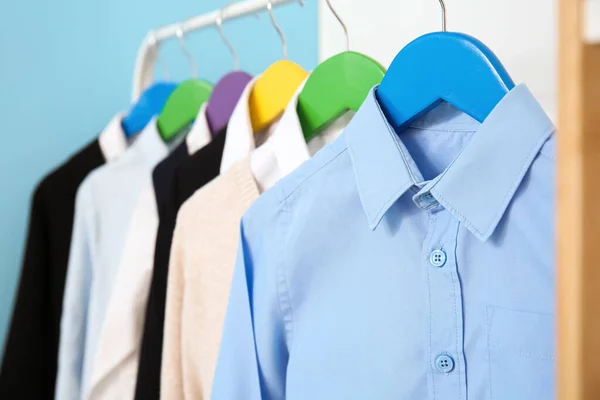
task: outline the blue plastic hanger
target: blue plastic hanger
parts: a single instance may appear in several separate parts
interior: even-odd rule
[[[128,139],[132,137],[143,129],[150,122],[152,118],[160,113],[170,95],[177,86],[177,84],[169,82],[159,82],[154,84],[143,92],[138,101],[131,109],[129,113],[122,121],[122,126],[125,134]]]
[[[442,9],[443,31],[427,34],[416,39],[401,50],[392,63],[377,90],[377,96],[384,112],[394,128],[400,131],[414,120],[435,107],[442,101],[446,101],[478,121],[482,123],[492,110],[515,85],[503,65],[490,49],[478,40],[465,34],[446,32],[446,15],[443,0],[439,0]]]

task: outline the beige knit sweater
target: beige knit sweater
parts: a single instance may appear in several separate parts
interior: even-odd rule
[[[228,171],[195,193],[179,210],[172,246],[168,281],[161,379],[161,399],[173,400],[194,399],[209,400],[220,343],[238,245],[240,220],[244,213],[260,195],[250,167],[249,159],[236,164]]]

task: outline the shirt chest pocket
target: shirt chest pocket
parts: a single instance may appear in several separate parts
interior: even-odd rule
[[[547,400],[555,398],[555,334],[555,321],[553,315],[510,310],[490,305],[487,309],[488,341],[490,384],[490,398],[496,400],[531,400],[542,399]]]

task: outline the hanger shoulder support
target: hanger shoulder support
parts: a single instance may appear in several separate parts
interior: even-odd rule
[[[165,141],[169,141],[175,137],[180,131],[191,123],[197,116],[201,106],[208,100],[212,90],[212,84],[206,81],[198,79],[191,79],[182,83],[176,88],[168,99],[157,121],[159,131],[162,137]]]
[[[355,52],[347,51],[331,57],[316,67],[309,77],[299,96],[297,110],[306,140],[309,141],[331,122],[348,110],[357,111],[367,96],[371,88],[380,83],[385,73],[385,68],[368,56]]]
[[[161,112],[169,97],[177,86],[175,83],[167,82],[159,82],[154,84],[144,91],[132,108],[127,116],[123,118],[122,125],[125,133],[128,138],[132,137],[143,129],[150,122],[153,117]]]
[[[392,63],[377,92],[377,96],[386,115],[396,129],[400,129],[419,116],[435,107],[442,100],[451,104],[481,123],[499,102],[515,85],[503,65],[490,49],[477,39],[461,33],[437,32],[419,37],[402,49]]]
[[[263,130],[278,117],[282,114],[297,89],[307,76],[308,72],[294,62],[287,60],[281,60],[276,62],[267,68],[260,78],[255,82],[250,94],[249,102],[250,114],[254,132],[259,132]]]
[[[252,79],[251,75],[242,71],[233,71],[222,77],[215,85],[208,102],[206,111],[208,123],[212,133],[218,132],[226,126],[232,114],[235,107],[245,88]]]

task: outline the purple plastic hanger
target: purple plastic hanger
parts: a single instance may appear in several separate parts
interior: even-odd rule
[[[230,3],[221,9],[216,21],[216,25],[223,41],[231,53],[234,59],[234,71],[227,74],[220,79],[215,86],[207,104],[207,116],[208,124],[213,134],[224,128],[227,124],[235,107],[239,100],[245,88],[252,78],[250,74],[239,70],[239,58],[235,50],[225,35],[222,27],[224,10],[233,3]]]
[[[208,102],[206,111],[207,119],[210,130],[213,134],[218,132],[226,126],[236,105],[240,98],[245,88],[252,78],[251,74],[241,71],[233,71],[221,78],[214,87]]]

